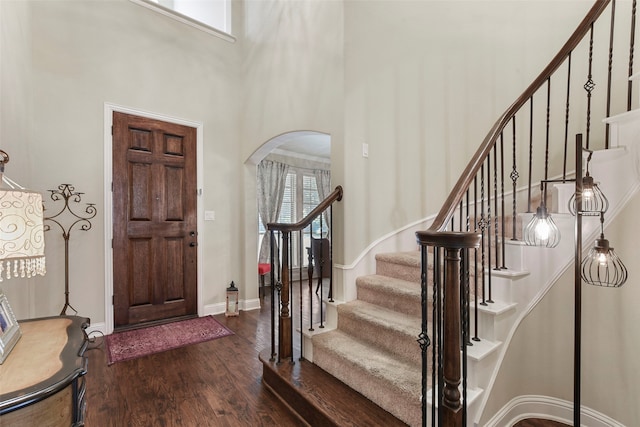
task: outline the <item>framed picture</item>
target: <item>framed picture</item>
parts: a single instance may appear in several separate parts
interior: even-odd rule
[[[18,341],[21,336],[19,325],[11,308],[5,294],[0,290],[0,364],[2,364]]]

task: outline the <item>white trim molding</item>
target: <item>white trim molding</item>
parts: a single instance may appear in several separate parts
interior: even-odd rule
[[[110,335],[114,329],[113,296],[113,265],[112,242],[112,211],[113,207],[112,194],[112,132],[113,112],[119,112],[169,122],[196,128],[197,195],[197,213],[198,241],[204,241],[204,225],[202,193],[204,177],[203,167],[204,139],[203,123],[183,119],[170,116],[122,106],[105,102],[104,107],[104,215],[105,275],[105,315],[103,332]],[[203,287],[203,245],[197,245],[197,297],[198,317],[205,315],[202,295]]]
[[[485,425],[485,427],[492,427],[511,426],[520,421],[529,418],[540,418],[570,424],[573,422],[573,403],[565,400],[547,396],[533,395],[523,395],[515,398],[510,401],[493,416]],[[582,405],[581,408],[581,425],[591,427],[625,427],[624,425],[611,418],[606,415]]]
[[[173,19],[209,34],[220,38],[231,43],[235,43],[236,38],[230,34],[226,32],[206,24],[198,20],[166,7],[152,0],[130,0],[131,2]],[[230,10],[226,10],[225,22],[228,28],[231,25]],[[231,1],[229,0],[226,5],[226,9],[229,9]]]

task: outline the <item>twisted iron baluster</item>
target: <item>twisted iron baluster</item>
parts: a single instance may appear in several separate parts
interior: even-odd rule
[[[474,272],[475,270],[474,279],[474,337],[471,339],[474,341],[480,341],[478,334],[478,286],[478,248],[474,248]],[[474,217],[476,220],[474,224],[474,231],[477,232],[478,228],[478,224],[477,220],[478,216],[478,198],[477,179],[477,175],[474,179]]]
[[[427,415],[427,369],[428,365],[427,360],[427,350],[431,343],[428,334],[427,288],[428,276],[428,253],[426,245],[421,245],[421,332],[417,340],[421,350],[422,375],[421,390],[422,401],[421,399],[423,425],[426,425]]]
[[[563,173],[563,180],[566,180],[567,159],[568,151],[568,133],[569,123],[570,101],[570,92],[571,70],[571,53],[568,54],[567,77],[567,92],[566,96],[565,117],[564,143]]]
[[[504,136],[501,131],[500,142],[500,147],[501,169],[500,176],[501,174],[501,224],[502,228],[501,232],[502,258],[502,263],[500,269],[507,269],[506,265],[505,256],[506,248],[505,227],[506,229],[505,218],[506,215],[505,210],[505,196],[504,175],[505,171],[504,164]]]
[[[590,30],[589,55],[588,64],[588,77],[586,82],[583,87],[587,93],[587,106],[586,129],[586,141],[585,146],[588,150],[590,147],[590,130],[591,108],[591,104],[592,92],[595,87],[595,83],[592,78],[593,49],[594,37],[594,25],[592,22]]]
[[[479,305],[487,306],[485,294],[486,290],[485,283],[485,277],[484,272],[485,268],[485,234],[487,221],[486,221],[484,213],[485,212],[484,205],[485,207],[484,184],[484,164],[482,164],[480,172],[481,182],[480,181],[481,195],[481,218],[479,223],[479,227],[481,232],[481,268],[482,294],[482,301]]]
[[[512,181],[512,192],[513,190],[512,199],[512,240],[517,242],[517,228],[516,230],[517,222],[517,181],[519,177],[519,174],[517,170],[516,147],[516,118],[514,115],[512,122],[512,139],[513,143],[512,152],[512,170],[510,174],[510,178]]]

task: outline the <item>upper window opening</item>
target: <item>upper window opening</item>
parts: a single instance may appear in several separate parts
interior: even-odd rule
[[[231,35],[231,0],[130,0],[133,2],[148,8],[215,35],[231,41],[236,41]]]

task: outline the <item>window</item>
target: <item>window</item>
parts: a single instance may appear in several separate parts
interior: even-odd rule
[[[282,223],[294,223],[300,221],[316,207],[320,202],[316,184],[316,179],[313,172],[308,170],[291,167],[286,177],[285,190],[278,221]],[[309,229],[303,230],[303,237],[302,248],[297,236],[290,243],[293,249],[293,259],[289,261],[293,267],[299,267],[300,250],[302,250],[303,266],[308,264],[307,254],[305,248],[310,247],[311,242],[309,233]],[[312,229],[314,237],[319,238],[322,230],[327,233],[327,224],[322,224],[319,216],[312,224]],[[259,243],[266,233],[266,228],[259,218]]]
[[[230,41],[236,41],[231,35],[231,0],[130,0],[133,2],[140,5],[209,33]]]

